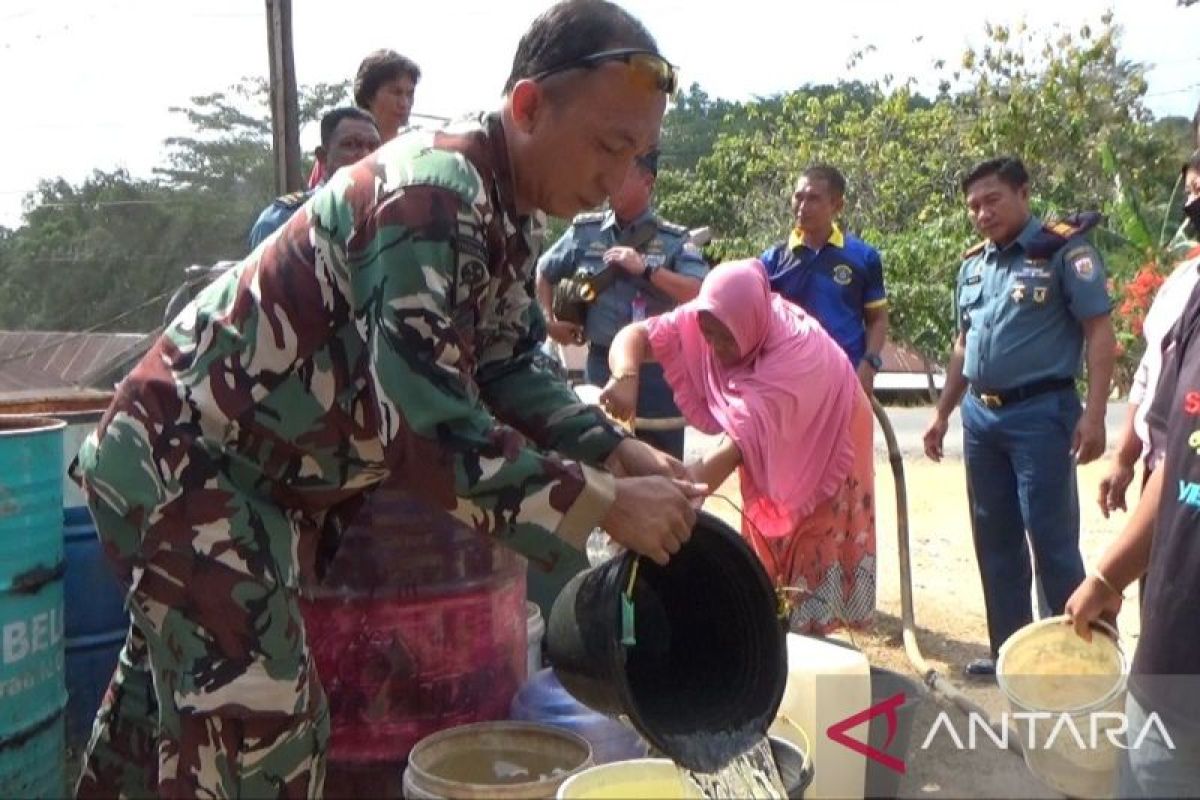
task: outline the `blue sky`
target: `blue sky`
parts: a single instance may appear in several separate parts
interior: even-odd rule
[[[163,137],[184,131],[168,107],[186,104],[190,96],[220,90],[243,76],[267,73],[266,31],[263,0],[5,0],[0,5],[0,73],[7,124],[0,126],[0,152],[5,153],[0,179],[0,226],[18,224],[21,198],[39,179],[60,175],[77,181],[94,168],[125,167],[139,176],[161,161]],[[932,64],[939,58],[955,64],[965,47],[982,40],[984,22],[1025,23],[1036,33],[1057,24],[1093,23],[1110,7],[1124,30],[1123,54],[1150,65],[1148,104],[1157,115],[1192,115],[1200,96],[1200,6],[1180,10],[1173,0],[1000,0],[990,3],[935,0],[844,0],[829,4],[775,0],[627,0],[622,4],[644,20],[669,58],[681,66],[685,83],[698,82],[712,95],[738,99],[773,93],[809,82],[913,76],[927,89],[935,84]],[[296,68],[299,82],[335,81],[352,75],[364,53],[378,47],[391,47],[417,60],[425,74],[417,94],[415,112],[448,116],[495,105],[517,41],[531,19],[548,4],[545,0],[403,0],[293,0]],[[877,48],[851,71],[846,66],[849,54],[870,44]],[[316,130],[302,131],[302,145],[315,146]]]

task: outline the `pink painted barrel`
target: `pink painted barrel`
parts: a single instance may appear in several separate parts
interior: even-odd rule
[[[374,794],[399,782],[410,748],[428,735],[458,725],[506,718],[514,695],[526,677],[525,560],[421,502],[389,482],[375,491],[346,533],[328,573],[303,606],[308,638],[330,705],[332,730],[327,785],[328,796],[348,796],[367,786]]]

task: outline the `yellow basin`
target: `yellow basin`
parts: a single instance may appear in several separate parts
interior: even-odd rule
[[[675,764],[668,759],[636,759],[606,764],[590,768],[570,778],[561,785],[556,796],[560,800],[626,800],[636,798],[640,800],[674,800],[681,798],[700,800],[702,795],[695,783],[683,777]]]

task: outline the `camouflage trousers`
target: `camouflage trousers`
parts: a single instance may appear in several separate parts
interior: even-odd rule
[[[323,791],[324,757],[329,736],[328,708],[307,647],[295,588],[259,576],[280,573],[269,565],[255,572],[229,567],[245,563],[230,559],[219,543],[209,548],[160,549],[149,563],[131,571],[133,584],[129,599],[132,624],[117,668],[96,719],[76,789],[77,797],[189,797],[296,798],[319,797]],[[141,531],[94,497],[90,503],[100,537],[109,553],[125,551]],[[262,507],[248,510],[259,535],[288,537],[284,513]],[[201,541],[247,515],[243,506],[212,530],[193,524],[189,533]],[[227,493],[224,507],[265,504]]]

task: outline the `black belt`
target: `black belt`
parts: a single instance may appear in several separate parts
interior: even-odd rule
[[[1032,382],[1010,389],[998,391],[983,390],[971,384],[970,392],[979,399],[986,406],[993,409],[1025,400],[1045,393],[1073,388],[1075,384],[1074,378],[1051,378]]]

